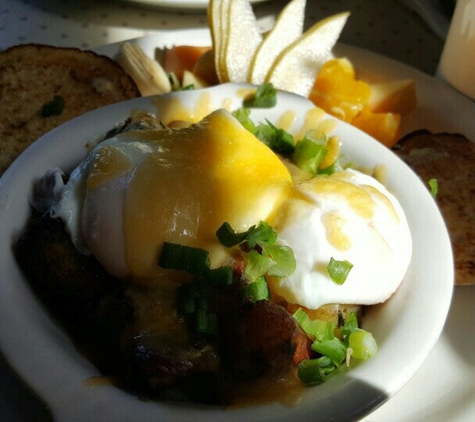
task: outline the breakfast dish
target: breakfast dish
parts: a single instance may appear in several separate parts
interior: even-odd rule
[[[235,410],[226,414],[228,420],[257,417],[263,412],[274,420],[291,415],[299,415],[304,418],[318,410],[322,414],[339,418],[351,415],[364,415],[376,403],[380,403],[393,393],[395,386],[404,384],[418,365],[423,361],[439,334],[444,320],[442,309],[449,309],[452,278],[448,238],[430,195],[423,186],[406,167],[382,146],[348,126],[337,123],[334,133],[341,139],[355,138],[358,142],[342,143],[342,153],[365,167],[371,168],[380,163],[387,167],[387,185],[397,196],[406,212],[414,241],[414,257],[405,280],[396,293],[386,305],[370,310],[364,320],[365,327],[376,336],[384,339],[376,355],[367,361],[313,389],[306,390],[299,405],[288,408],[280,405],[267,405]],[[205,410],[163,406],[152,402],[144,403],[110,385],[93,388],[95,380],[100,383],[99,372],[81,357],[78,363],[76,351],[46,316],[37,317],[38,303],[30,308],[33,314],[23,314],[12,320],[24,324],[48,324],[46,339],[44,329],[32,327],[28,340],[49,346],[41,366],[42,372],[28,370],[31,359],[25,359],[20,350],[28,355],[28,347],[14,343],[20,338],[8,334],[13,330],[0,333],[3,349],[16,351],[7,357],[32,386],[40,391],[58,419],[101,417],[92,410],[106,399],[108,412],[112,411],[115,420],[127,420],[133,415],[145,419],[165,414],[168,419],[189,420],[199,414],[208,420],[221,420],[222,414]],[[22,229],[28,217],[27,192],[32,181],[55,165],[70,172],[85,155],[84,140],[95,140],[110,129],[111,123],[125,120],[133,110],[157,111],[153,96],[111,106],[72,121],[33,146],[23,157],[27,162],[17,161],[4,176],[2,187],[8,191],[8,210],[15,209],[23,212],[3,214],[4,228],[9,227],[17,234]],[[420,338],[417,353],[410,347],[411,358],[405,371],[400,361],[393,367],[395,349],[402,353],[398,334],[408,323],[412,328],[405,335],[417,334],[417,324],[424,324],[424,337]],[[429,328],[417,316],[425,306],[419,299],[427,288],[431,288],[432,302],[423,312],[430,316],[432,324]],[[424,210],[424,221],[431,221],[434,228],[429,235],[423,234],[422,216],[411,207],[411,198],[415,195],[423,199],[416,211]],[[2,286],[10,289],[12,281],[19,277],[18,267],[4,263],[3,267],[13,271]],[[437,258],[437,265],[426,271],[427,249],[437,244],[430,255]],[[63,400],[55,401],[63,393],[76,398],[74,402],[81,403],[80,409],[71,402],[66,407]],[[284,102],[286,108],[296,111],[302,108],[301,102],[289,98]],[[242,96],[227,92],[224,85],[218,88],[223,96],[242,103]],[[342,405],[337,408],[324,398],[331,393]],[[14,304],[11,300],[1,306],[6,318]],[[10,248],[11,235],[1,235],[3,247]],[[18,299],[35,302],[30,293],[24,298],[20,289]],[[68,147],[59,149],[54,146],[65,140]],[[56,381],[58,376],[68,381],[68,386]],[[188,92],[192,96],[200,96],[199,90]],[[62,368],[60,374],[49,366]],[[4,253],[5,259],[11,259],[11,254]],[[15,172],[20,172],[23,176],[19,179]],[[385,374],[384,380],[380,376],[383,369]],[[400,317],[395,322],[394,312]],[[14,307],[27,305],[15,303]],[[50,153],[51,149],[55,150],[54,157]],[[432,306],[436,302],[437,313]],[[55,341],[57,334],[61,340]]]

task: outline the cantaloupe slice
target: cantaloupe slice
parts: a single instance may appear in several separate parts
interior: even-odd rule
[[[267,34],[257,50],[253,59],[249,77],[249,82],[258,85],[262,84],[265,80],[270,68],[275,60],[282,51],[302,35],[304,23],[306,0],[292,0],[280,13],[272,30]]]
[[[403,116],[413,111],[417,106],[417,98],[416,85],[413,79],[403,79],[399,80],[373,84],[370,84],[370,96],[367,105],[372,112],[379,113],[390,112],[397,113]]]
[[[281,52],[274,62],[266,78],[266,82],[272,82],[276,88],[296,93],[306,97],[309,96],[317,75],[322,65],[332,57],[331,51],[339,37],[342,30],[350,14],[349,12],[343,12],[324,19],[318,22],[308,30],[298,39]]]

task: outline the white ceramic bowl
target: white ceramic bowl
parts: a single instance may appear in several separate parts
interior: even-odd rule
[[[83,381],[98,374],[98,370],[77,352],[68,338],[55,323],[34,295],[15,262],[11,248],[24,227],[29,215],[28,197],[34,180],[41,176],[50,167],[60,167],[68,172],[86,155],[86,143],[93,142],[117,123],[126,119],[131,111],[139,109],[157,112],[157,102],[153,96],[117,104],[91,112],[61,126],[38,140],[17,159],[0,180],[0,348],[16,371],[45,401],[57,421],[98,421],[103,420],[126,421],[172,420],[177,421],[239,421],[243,420],[276,421],[298,418],[302,420],[356,420],[369,413],[393,395],[405,384],[421,365],[441,333],[451,301],[453,286],[453,262],[449,238],[443,221],[433,199],[424,185],[407,166],[385,147],[352,126],[337,121],[333,133],[343,141],[342,152],[354,162],[369,167],[382,164],[387,168],[387,186],[398,198],[406,213],[413,237],[413,257],[408,273],[396,294],[385,304],[371,308],[364,320],[364,327],[372,332],[380,346],[376,356],[332,378],[322,385],[307,389],[301,402],[292,408],[278,404],[253,407],[230,411],[208,407],[143,401],[113,386],[88,387]],[[229,84],[205,90],[189,91],[171,94],[182,98],[183,103],[193,105],[209,95],[215,108],[225,104],[233,110],[242,104],[242,85]],[[297,127],[306,111],[313,106],[308,100],[288,93],[279,93],[277,106],[272,109],[253,110],[254,121],[262,121],[265,117],[275,122],[285,111],[292,110],[298,114]]]

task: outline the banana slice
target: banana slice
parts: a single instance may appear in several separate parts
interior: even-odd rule
[[[119,55],[116,60],[129,75],[130,75],[137,85],[142,96],[147,96],[167,93],[171,91],[171,85],[167,75],[162,66],[156,61],[147,56],[144,52],[137,44],[125,43]]]
[[[267,34],[257,50],[253,59],[250,73],[249,82],[258,85],[264,83],[266,77],[274,61],[283,50],[301,36],[303,31],[305,6],[306,6],[306,0],[291,0],[282,11],[279,15],[275,24],[271,31]]]
[[[341,32],[350,14],[349,12],[343,12],[324,19],[318,22],[308,30],[299,38],[280,53],[274,61],[265,81],[273,83],[276,88],[292,92],[307,97],[310,93],[317,75],[323,63],[332,58],[332,49],[338,39]]]

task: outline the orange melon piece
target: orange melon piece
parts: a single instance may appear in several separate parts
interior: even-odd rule
[[[317,77],[313,88],[309,96],[310,100],[328,113],[346,122],[351,122],[355,116],[359,114],[368,101],[371,93],[370,86],[366,83],[362,81],[356,80],[355,73],[353,66],[349,60],[345,58],[337,58],[328,61],[322,67]]]
[[[175,74],[181,82],[182,77],[185,70],[192,71],[195,65],[201,56],[212,48],[210,47],[181,45],[179,46],[175,46],[166,51],[164,67],[166,72]]]
[[[400,114],[404,116],[416,109],[417,105],[417,94],[415,81],[410,79],[403,79],[392,81],[372,84],[370,85],[371,93],[367,104],[371,111],[376,113],[385,112],[391,112]]]
[[[400,124],[401,120],[401,115],[396,113],[386,112],[388,113],[375,113],[366,108],[365,108],[352,120],[351,124],[367,133],[388,147],[394,146],[400,138],[401,134]]]

